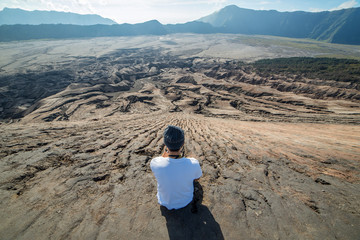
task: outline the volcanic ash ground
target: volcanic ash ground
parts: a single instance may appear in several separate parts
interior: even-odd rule
[[[347,82],[306,78],[292,75],[260,76],[247,65],[235,59],[208,56],[210,50],[195,41],[180,46],[178,37],[166,41],[150,38],[146,41],[132,38],[132,44],[139,40],[137,48],[127,46],[127,37],[114,40],[102,39],[104,46],[91,47],[96,40],[83,40],[80,45],[76,40],[60,41],[27,42],[20,46],[21,53],[12,56],[3,44],[1,50],[9,56],[7,65],[2,62],[1,85],[0,166],[0,239],[357,239],[360,234],[360,167],[359,88]],[[197,213],[185,210],[175,212],[160,210],[156,197],[156,182],[149,165],[152,158],[161,154],[163,147],[163,130],[170,124],[183,128],[185,132],[185,154],[199,160],[204,174],[196,186],[199,197]],[[69,50],[74,44],[79,44],[74,53]]]

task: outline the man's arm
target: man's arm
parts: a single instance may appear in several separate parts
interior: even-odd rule
[[[202,172],[201,167],[199,163],[195,164],[197,165],[196,174],[196,179],[195,177],[194,181],[198,181],[201,177],[202,176]]]

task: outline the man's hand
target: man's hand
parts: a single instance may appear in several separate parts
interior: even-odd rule
[[[163,150],[162,157],[164,157],[164,158],[169,156],[169,153],[167,151],[167,147],[165,146]]]

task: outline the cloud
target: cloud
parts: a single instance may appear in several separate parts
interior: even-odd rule
[[[320,12],[327,11],[325,9],[315,8],[310,8],[309,11],[312,12]]]
[[[282,2],[279,0],[263,0],[255,4],[262,5],[266,5],[275,4],[279,4]]]
[[[6,7],[15,8],[19,8],[27,10],[47,10],[66,11],[70,11],[78,13],[93,13],[95,9],[93,6],[96,1],[82,0],[27,0],[0,0],[0,8]],[[103,0],[99,2],[103,2],[107,0]]]
[[[331,9],[329,10],[332,11],[344,9],[355,7],[358,3],[356,0],[352,0],[345,2],[338,6],[338,7]]]

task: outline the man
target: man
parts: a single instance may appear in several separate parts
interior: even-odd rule
[[[180,128],[175,126],[169,125],[164,132],[164,141],[165,147],[164,152],[161,157],[157,157],[151,160],[150,166],[157,180],[157,193],[158,203],[169,210],[182,208],[188,205],[192,201],[193,197],[194,187],[193,182],[201,177],[202,173],[198,160],[191,158],[184,158],[181,153],[184,145],[184,131]]]

